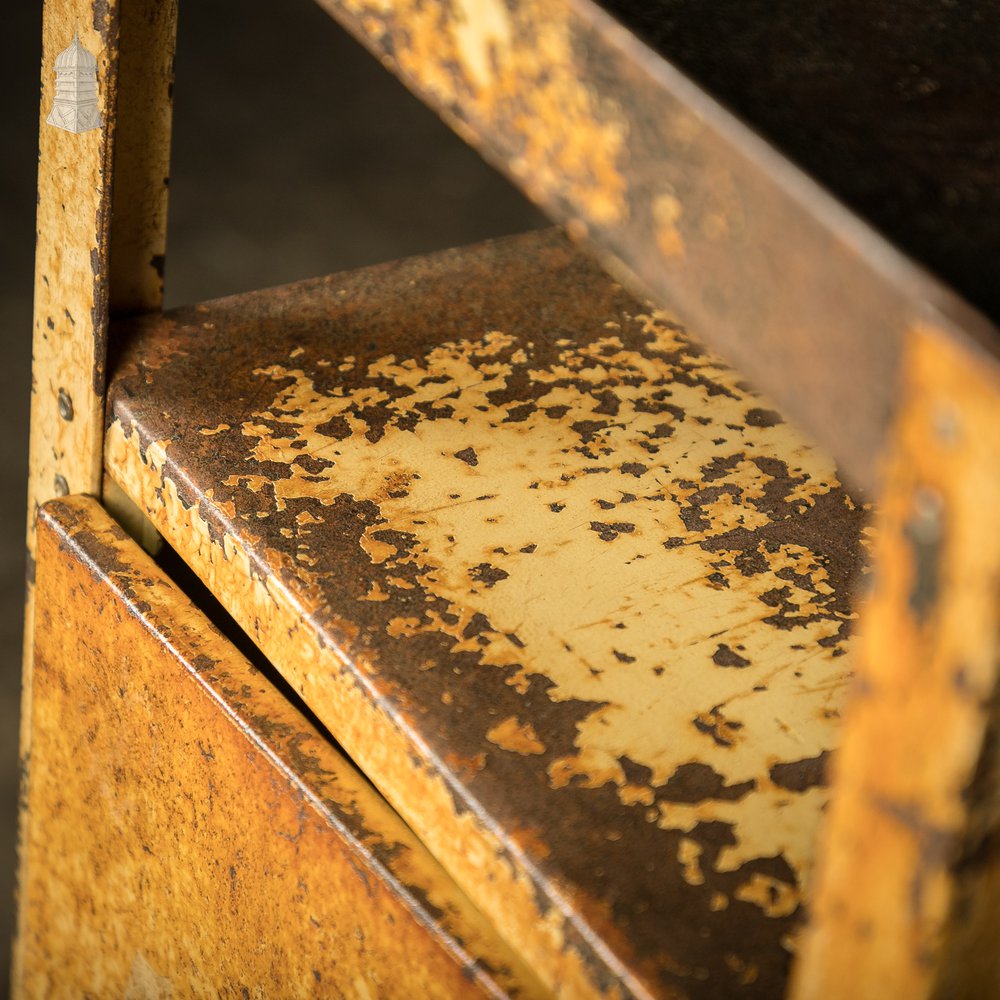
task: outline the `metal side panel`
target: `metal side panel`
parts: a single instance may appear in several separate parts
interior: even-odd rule
[[[47,504],[40,516],[33,755],[26,789],[21,874],[18,996],[420,997],[539,996],[533,981],[401,821],[323,736],[251,666],[91,499],[71,498]]]

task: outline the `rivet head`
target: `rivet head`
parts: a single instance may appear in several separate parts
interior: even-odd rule
[[[68,421],[72,421],[74,417],[74,409],[72,399],[68,393],[64,388],[60,388],[58,394],[58,407],[59,413],[62,419]]]

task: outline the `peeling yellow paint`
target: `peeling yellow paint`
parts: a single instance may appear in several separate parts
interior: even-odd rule
[[[513,34],[509,12],[501,0],[457,0],[454,4],[455,15],[450,24],[459,57],[471,80],[480,88],[488,87],[496,77],[495,67],[505,59],[512,43]]]
[[[383,590],[379,581],[375,580],[370,585],[368,591],[363,599],[369,601],[383,602],[389,599],[389,595]]]
[[[529,723],[520,721],[515,717],[509,717],[487,731],[486,738],[491,742],[503,749],[525,755],[536,754],[541,754],[545,752],[545,746],[538,738],[533,726]]]
[[[737,889],[735,895],[738,900],[752,903],[761,908],[768,916],[782,916],[792,913],[800,905],[800,894],[796,889],[786,883],[760,873],[754,873],[749,880]]]
[[[474,813],[450,814],[439,831],[427,810],[451,810],[452,791],[439,788],[434,769],[414,763],[414,748],[393,727],[424,736],[466,725],[470,744],[443,769],[473,783],[492,780],[494,763],[527,768],[558,802],[583,794],[617,802],[626,836],[639,826],[672,845],[667,857],[687,886],[703,886],[705,912],[721,912],[735,896],[776,918],[793,914],[810,882],[814,834],[828,796],[820,767],[836,742],[841,702],[848,677],[845,578],[822,530],[798,522],[854,509],[838,484],[835,467],[714,357],[699,350],[667,315],[628,308],[584,338],[537,343],[508,329],[456,328],[446,341],[359,355],[345,379],[332,378],[337,348],[314,345],[293,364],[263,363],[246,376],[258,404],[227,437],[228,454],[244,508],[211,542],[197,509],[182,509],[164,448],[137,449],[135,430],[114,422],[107,441],[108,464],[202,566],[201,573],[249,623],[250,632],[393,799],[421,814],[419,826],[472,891],[494,901],[501,872],[513,882],[502,919],[519,942],[535,936],[534,890],[523,881],[516,847],[494,852]],[[310,642],[309,631],[341,610],[316,603],[323,582],[288,561],[321,560],[334,528],[352,533],[345,602],[366,601],[360,624],[336,620],[350,652]],[[272,512],[294,532],[294,542],[265,552],[249,526]],[[503,684],[522,697],[513,711],[469,704],[480,674],[484,690]],[[483,769],[469,767],[478,740],[525,757],[524,763],[490,749]],[[378,662],[386,650],[399,652],[408,672],[402,682]],[[717,823],[728,827],[727,841],[708,850],[703,827]],[[374,724],[384,699],[401,705],[405,718]],[[347,671],[370,687],[370,701],[336,679]],[[788,866],[766,883],[754,878],[762,860]],[[407,687],[411,675],[430,685],[422,702]],[[546,712],[570,720],[549,739]],[[456,832],[476,846],[454,857]],[[546,933],[559,942],[559,906]],[[539,942],[531,941],[549,972],[555,967]],[[254,567],[260,559],[274,570],[262,578]],[[279,462],[281,475],[257,475]],[[542,849],[528,836],[523,851]]]
[[[702,848],[700,844],[688,838],[681,838],[678,845],[678,860],[682,866],[684,880],[691,885],[703,885],[705,880],[700,867],[700,859],[702,852]]]
[[[375,499],[385,521],[367,529],[361,543],[375,565],[416,566],[427,590],[446,599],[451,621],[436,615],[394,618],[387,631],[392,637],[434,631],[453,637],[455,649],[475,649],[487,665],[543,663],[555,684],[549,697],[607,702],[580,723],[576,753],[550,765],[553,787],[617,785],[624,804],[651,805],[651,791],[628,784],[619,761],[623,755],[651,769],[651,785],[660,785],[692,758],[706,763],[732,784],[755,784],[739,801],[709,799],[695,804],[661,802],[654,811],[659,826],[684,830],[711,819],[735,824],[739,842],[722,850],[718,870],[731,871],[752,858],[783,854],[806,884],[822,788],[795,795],[774,786],[767,775],[773,762],[811,758],[832,747],[848,669],[824,650],[837,635],[839,619],[815,615],[831,589],[824,567],[807,548],[791,544],[757,550],[769,571],[745,576],[728,555],[687,543],[662,554],[663,539],[682,536],[690,540],[766,525],[768,517],[749,502],[764,495],[772,479],[754,460],[780,453],[797,477],[788,497],[807,506],[836,479],[832,464],[784,423],[759,427],[746,424],[754,400],[737,387],[738,376],[705,356],[702,371],[731,394],[710,394],[705,385],[676,382],[656,356],[626,350],[612,334],[582,348],[568,346],[554,366],[529,371],[534,384],[552,387],[537,400],[538,411],[567,406],[582,412],[597,405],[580,385],[600,384],[623,372],[642,374],[642,384],[616,384],[619,416],[594,433],[593,450],[613,452],[615,468],[601,475],[583,475],[580,455],[566,454],[563,430],[550,419],[505,424],[488,397],[506,387],[513,366],[500,358],[517,340],[498,330],[477,339],[447,343],[431,350],[423,364],[386,357],[370,364],[367,373],[409,389],[399,400],[376,388],[322,395],[302,370],[272,366],[258,373],[282,385],[271,403],[243,425],[250,453],[258,462],[289,462],[307,441],[309,453],[335,463],[317,476],[290,465],[291,476],[272,483],[279,510],[289,499],[311,497],[327,503],[340,492]],[[424,421],[406,433],[391,430],[372,444],[357,409],[377,405],[390,413],[420,404],[443,405],[445,394],[456,418]],[[743,456],[712,482],[718,498],[701,506],[704,533],[688,532],[681,515],[704,482],[702,470],[727,449]],[[672,403],[684,411],[710,414],[709,425],[644,410],[649,384],[667,378]],[[685,350],[686,342],[664,315],[635,316],[662,354]],[[761,598],[785,587],[801,625],[784,630],[761,624],[771,611]],[[466,570],[494,551],[506,578],[470,592]],[[642,445],[669,425],[670,467],[652,460]],[[408,553],[377,537],[386,526],[416,537],[420,544]],[[722,641],[749,666],[719,670],[711,658]],[[318,428],[337,417],[346,421],[354,435],[326,442]],[[495,630],[473,640],[462,636],[475,613],[484,614]],[[585,525],[598,520],[631,528],[604,542]],[[538,499],[512,517],[506,498],[513,493]],[[580,565],[589,566],[584,589],[550,586],[549,580],[580,580]],[[453,457],[475,440],[477,463],[473,468]],[[405,495],[393,498],[383,489],[387,479],[406,485]],[[631,660],[628,671],[603,667],[618,654]],[[266,483],[260,476],[231,477],[259,491]],[[385,581],[399,590],[412,587],[399,573]],[[441,483],[451,483],[451,498],[442,504]],[[532,660],[505,637],[515,633]],[[368,600],[383,600],[382,590],[368,591]],[[580,636],[567,651],[563,636]],[[558,521],[550,506],[565,504]],[[308,540],[298,556],[308,562]],[[568,534],[560,524],[583,526]]]

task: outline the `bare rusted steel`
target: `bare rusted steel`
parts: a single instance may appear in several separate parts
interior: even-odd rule
[[[836,456],[856,484],[873,486],[899,382],[899,358],[906,331],[925,321],[947,332],[973,357],[996,350],[996,330],[784,158],[785,144],[841,194],[934,264],[950,259],[964,221],[973,223],[978,239],[959,240],[965,265],[953,260],[947,273],[960,277],[972,260],[978,276],[962,284],[985,305],[996,305],[995,282],[997,159],[996,116],[971,99],[961,114],[949,110],[962,100],[946,90],[942,113],[932,114],[913,103],[911,134],[886,122],[884,142],[850,126],[873,121],[871,110],[851,117],[836,89],[816,94],[816,80],[843,80],[839,64],[831,76],[819,62],[773,77],[823,51],[824,12],[800,4],[643,2],[608,3],[699,76],[780,144],[769,146],[669,62],[589,0],[465,0],[432,5],[419,0],[318,0],[413,90],[576,237],[587,239],[616,274],[677,311]],[[880,8],[880,17],[917,21],[910,34],[925,48],[956,34],[979,45],[938,56],[939,81],[975,80],[974,93],[992,95],[993,67],[982,63],[998,19],[996,3],[939,10],[937,34],[918,15],[928,3],[916,0]],[[856,72],[854,104],[865,111],[865,86],[872,85],[871,108],[886,102],[894,114],[906,103],[884,94],[886,74],[903,53],[879,60],[877,49],[866,63],[883,76]],[[826,18],[850,22],[841,32],[826,27],[833,55],[849,62],[856,35],[869,16],[831,3]],[[766,44],[797,18],[805,21],[799,46],[771,52]],[[916,57],[897,83],[915,98],[927,67]],[[927,181],[939,184],[944,205],[906,191]],[[728,18],[743,32],[717,38],[711,24]],[[879,185],[870,184],[852,156],[881,171]],[[812,142],[817,132],[845,148],[829,153]],[[753,52],[728,62],[726,57],[744,42]],[[948,28],[971,17],[982,30]],[[965,206],[956,221],[948,198]],[[907,226],[909,207],[923,215]],[[810,94],[790,92],[813,81]],[[922,143],[942,146],[924,155]],[[950,169],[960,184],[948,187]]]
[[[836,741],[864,513],[840,487],[833,464],[666,315],[639,303],[559,237],[545,233],[227,299],[135,321],[115,332],[124,349],[112,384],[106,459],[109,472],[187,560],[449,871],[548,985],[565,996],[775,997],[782,988],[811,873],[814,834],[827,798],[825,766]]]
[[[17,996],[167,997],[172,996],[333,996],[414,998],[541,997],[545,992],[371,786],[261,672],[255,670],[90,498],[73,497],[46,505],[40,518],[32,769],[25,791],[28,806],[22,869]]]

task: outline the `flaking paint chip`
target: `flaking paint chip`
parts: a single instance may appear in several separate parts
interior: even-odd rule
[[[489,741],[503,749],[525,755],[532,755],[543,754],[546,749],[543,743],[539,739],[531,723],[522,723],[515,716],[511,716],[501,722],[488,731],[486,736]]]

